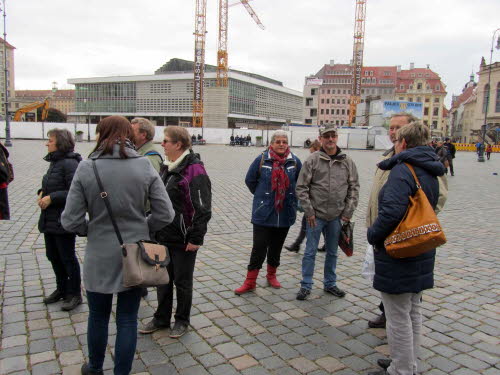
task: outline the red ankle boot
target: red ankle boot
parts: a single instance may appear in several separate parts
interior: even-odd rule
[[[245,280],[242,286],[238,288],[234,291],[236,295],[239,295],[250,292],[255,290],[256,286],[256,280],[258,276],[259,272],[259,269],[255,269],[247,272],[247,275]]]
[[[269,285],[274,288],[278,289],[281,288],[281,285],[277,279],[276,276],[277,267],[273,267],[268,264],[267,267],[267,275],[266,277]]]

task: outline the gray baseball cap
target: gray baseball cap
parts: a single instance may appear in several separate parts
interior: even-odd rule
[[[337,128],[336,126],[332,124],[333,125],[326,125],[325,127],[321,127],[319,130],[319,135],[321,136],[325,134],[330,132],[334,132],[337,133]]]

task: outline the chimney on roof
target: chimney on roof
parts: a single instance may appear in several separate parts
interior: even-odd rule
[[[430,64],[427,64],[426,67],[428,69],[430,69]]]
[[[334,65],[334,61],[332,58],[330,61],[330,65],[333,66]]]
[[[401,72],[401,65],[397,65],[397,72]]]
[[[414,62],[410,62],[410,70],[412,70],[416,67],[415,66]]]

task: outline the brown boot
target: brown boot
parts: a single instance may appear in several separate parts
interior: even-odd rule
[[[386,318],[384,313],[382,313],[374,319],[369,321],[367,325],[371,328],[385,328],[386,326]]]
[[[276,276],[277,267],[273,267],[268,264],[267,267],[267,275],[266,277],[269,285],[274,288],[278,289],[281,288],[281,285],[277,279]]]
[[[259,269],[255,269],[247,272],[247,275],[245,280],[242,286],[238,288],[234,291],[236,295],[239,295],[250,292],[255,290],[256,286],[256,280],[258,276],[259,272]]]

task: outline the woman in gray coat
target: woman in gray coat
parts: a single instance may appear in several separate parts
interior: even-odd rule
[[[158,174],[151,165],[148,159],[137,154],[132,143],[133,137],[132,127],[126,118],[119,116],[112,116],[104,119],[98,124],[96,131],[99,135],[97,145],[87,160],[81,162],[76,172],[69,191],[65,208],[61,218],[62,225],[68,231],[87,237],[83,269],[83,279],[89,307],[87,338],[89,349],[89,363],[82,366],[82,374],[103,374],[102,369],[108,337],[108,326],[112,305],[113,294],[117,294],[116,322],[117,327],[114,374],[129,374],[135,353],[137,338],[137,315],[140,302],[141,288],[125,288],[122,284],[122,260],[121,249],[103,200],[93,170],[92,163],[94,159],[104,188],[106,191],[119,229],[125,243],[130,243],[142,240],[150,240],[150,232],[156,232],[170,223],[174,217],[172,205]],[[146,218],[145,207],[149,200],[151,214]]]

